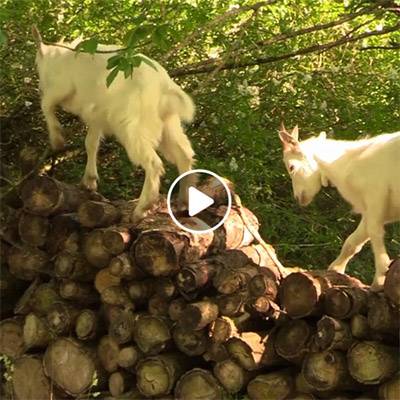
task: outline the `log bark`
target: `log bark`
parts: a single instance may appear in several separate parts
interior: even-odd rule
[[[76,282],[72,280],[64,280],[60,285],[60,293],[61,297],[67,300],[76,302],[82,305],[92,305],[98,303],[100,297],[91,284]]]
[[[348,349],[354,341],[349,323],[345,321],[338,320],[328,316],[324,316],[318,321],[317,326],[317,331],[314,337],[313,347],[318,351],[331,350],[342,350],[344,351]]]
[[[183,353],[189,356],[197,356],[202,355],[206,351],[208,343],[207,334],[205,330],[198,330],[196,331],[188,329],[177,324],[173,329],[172,334],[173,339],[178,350]]]
[[[75,333],[78,339],[85,341],[92,340],[97,336],[99,328],[99,319],[98,314],[93,310],[89,309],[85,309],[80,311],[76,319],[75,328]]]
[[[87,200],[99,197],[99,195],[79,187],[61,182],[47,176],[36,176],[25,181],[21,186],[20,195],[24,205],[24,209],[30,213],[45,216],[73,212],[77,210],[80,204]]]
[[[107,227],[116,223],[120,220],[121,216],[119,209],[112,204],[108,202],[104,202],[88,200],[81,204],[78,209],[78,217],[80,222],[82,226],[90,228],[96,228]]]
[[[399,326],[400,316],[399,309],[392,305],[388,300],[383,293],[373,293],[369,295],[368,302],[368,310],[367,314],[368,324],[370,328],[376,332],[393,335],[398,337],[399,331]]]
[[[155,355],[168,348],[172,339],[170,323],[168,319],[156,316],[144,315],[137,320],[134,326],[134,339],[140,350],[146,354],[151,355]]]
[[[99,268],[104,268],[108,266],[113,256],[103,245],[103,229],[95,229],[86,235],[83,240],[82,250],[85,257],[92,266]]]
[[[136,368],[137,386],[142,395],[148,397],[158,397],[171,393],[176,382],[185,371],[188,365],[188,361],[185,357],[178,353],[165,353],[155,356],[146,358],[139,361]]]
[[[0,354],[3,354],[13,359],[18,357],[22,355],[25,349],[23,337],[23,318],[15,317],[0,321]]]
[[[251,378],[251,374],[247,371],[243,369],[240,365],[231,359],[227,359],[216,363],[213,368],[213,372],[216,377],[221,384],[228,393],[233,394],[240,392],[247,384]]]
[[[302,373],[307,383],[317,391],[329,391],[353,389],[357,387],[354,381],[349,374],[347,367],[346,358],[344,354],[335,350],[329,350],[329,351],[310,353],[304,358],[302,369]]]
[[[121,279],[130,280],[143,279],[145,275],[137,266],[133,260],[128,253],[122,253],[117,255],[110,260],[109,266],[109,270],[111,274]]]
[[[57,335],[62,335],[71,333],[75,327],[75,323],[80,311],[79,309],[67,303],[60,302],[53,304],[51,308],[46,317],[46,320],[51,330]]]
[[[47,236],[46,250],[51,256],[59,253],[65,251],[71,254],[77,254],[80,248],[80,226],[77,215],[74,213],[62,214],[51,218],[50,228]]]
[[[46,348],[52,339],[52,336],[46,321],[45,319],[40,317],[33,313],[29,313],[25,318],[23,329],[23,339],[26,349],[39,348],[41,349]]]
[[[72,396],[78,396],[86,392],[91,386],[95,378],[100,379],[101,374],[95,362],[93,354],[77,342],[68,338],[59,338],[48,347],[45,353],[43,360],[44,369],[45,373],[52,381],[66,392]]]
[[[84,257],[79,254],[72,254],[66,251],[63,251],[58,254],[55,259],[54,264],[54,272],[57,278],[62,279],[68,279],[85,282],[93,282],[94,278],[96,274],[96,269],[91,266]]]
[[[45,376],[41,358],[30,356],[23,356],[15,361],[12,374],[13,398],[16,400],[28,400],[49,399],[54,398],[55,394],[49,379]]]
[[[117,361],[119,367],[127,369],[130,369],[134,367],[139,359],[141,354],[138,348],[132,345],[131,345],[121,348],[118,354]]]
[[[20,247],[12,247],[8,253],[7,263],[8,263],[10,272],[19,279],[31,281],[40,275],[48,272],[48,266],[49,258],[46,253],[36,248],[24,246]]]
[[[368,292],[365,288],[353,287],[332,287],[326,291],[324,302],[324,310],[326,314],[334,318],[341,319],[348,319],[357,314],[365,314],[367,309]]]
[[[314,333],[314,328],[304,320],[300,320],[290,320],[277,329],[275,340],[275,349],[278,355],[291,362],[300,365],[304,357],[309,351]]]
[[[247,389],[247,394],[251,400],[264,400],[266,399],[283,400],[291,397],[289,397],[293,391],[294,385],[293,379],[291,375],[285,371],[278,371],[265,374],[261,374],[249,382]]]
[[[385,294],[395,306],[400,307],[400,257],[392,262],[386,275],[384,286],[384,292]]]
[[[350,348],[347,354],[348,368],[352,377],[361,383],[369,385],[379,384],[391,378],[399,369],[398,348],[387,346],[379,342],[373,341],[355,342]]]
[[[116,371],[109,376],[108,383],[109,390],[112,396],[117,398],[127,392],[132,388],[134,381],[134,376],[126,371]]]
[[[201,330],[218,317],[219,310],[217,305],[213,302],[208,300],[188,304],[183,313],[180,322],[181,325],[189,329],[194,330]]]
[[[223,389],[215,377],[209,371],[199,368],[194,368],[194,369],[187,371],[177,382],[174,393],[176,398],[183,400],[199,400],[203,399],[212,400],[221,400],[223,397]]]
[[[97,346],[97,354],[100,362],[102,366],[107,372],[111,373],[117,371],[118,367],[118,359],[120,348],[118,342],[110,336],[106,335],[101,338]]]
[[[22,212],[19,218],[18,229],[20,238],[25,244],[36,247],[40,247],[44,245],[46,241],[49,229],[49,223],[48,218],[37,215],[29,214],[31,213]]]
[[[103,237],[103,244],[106,249],[110,254],[114,255],[118,255],[126,251],[134,238],[128,226],[121,225],[117,226],[111,226],[104,230]]]
[[[379,390],[379,398],[383,400],[395,400],[398,398],[400,391],[400,376],[398,375],[386,382],[380,385]]]

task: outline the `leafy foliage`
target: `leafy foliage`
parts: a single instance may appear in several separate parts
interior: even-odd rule
[[[12,164],[17,149],[26,141],[47,143],[46,129],[39,117],[37,82],[34,70],[34,44],[30,34],[30,25],[35,22],[46,41],[53,42],[63,37],[70,41],[81,34],[87,39],[80,42],[75,50],[93,53],[99,50],[98,43],[121,45],[120,51],[111,54],[108,63],[109,74],[106,84],[110,86],[119,73],[129,79],[134,69],[143,62],[153,65],[142,53],[160,62],[194,98],[197,106],[196,120],[188,129],[198,160],[197,166],[210,169],[234,181],[245,205],[252,209],[262,221],[262,235],[275,245],[283,262],[314,268],[324,268],[336,256],[345,237],[354,229],[357,219],[334,190],[324,190],[308,209],[299,209],[292,198],[290,183],[282,165],[280,144],[276,134],[280,121],[284,119],[287,127],[299,123],[302,138],[324,131],[331,137],[353,139],[363,135],[400,130],[400,74],[398,69],[400,36],[398,19],[400,6],[391,0],[346,0],[342,1],[286,0],[275,1],[189,0],[150,1],[128,0],[101,1],[93,0],[4,0],[0,15],[1,97],[4,149],[2,161]],[[133,170],[122,149],[114,143],[105,143],[100,154],[101,192],[112,197],[138,195],[143,179],[141,171]],[[69,139],[77,151],[59,158],[51,172],[60,178],[78,182],[84,166],[82,126],[69,117],[63,116],[64,123],[75,132]],[[366,249],[351,263],[352,273],[370,280],[373,262],[370,250]],[[387,229],[389,251],[393,257],[400,252],[400,226],[396,223]],[[163,189],[167,188],[177,171],[168,170]]]

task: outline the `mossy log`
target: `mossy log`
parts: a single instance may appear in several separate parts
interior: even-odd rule
[[[184,373],[176,384],[174,393],[176,398],[183,400],[199,400],[203,399],[212,400],[222,400],[224,393],[223,388],[211,372],[200,368],[195,368]]]
[[[14,359],[20,356],[24,353],[25,349],[23,334],[23,327],[24,319],[20,317],[13,317],[15,318],[10,318],[0,321],[0,354],[3,354],[13,359]]]
[[[204,300],[199,302],[188,304],[183,312],[180,322],[181,325],[189,329],[196,330],[201,330],[218,317],[219,312],[218,305],[213,302],[209,300]]]
[[[289,398],[293,391],[294,387],[294,382],[292,376],[286,371],[278,371],[259,375],[249,382],[247,386],[247,394],[251,400],[263,400],[267,399],[282,400]]]
[[[189,356],[197,356],[202,355],[206,351],[208,344],[207,332],[204,329],[195,331],[183,327],[178,324],[173,328],[172,335],[175,345],[179,351]]]
[[[78,209],[78,217],[80,222],[82,226],[90,228],[96,228],[107,227],[116,223],[120,220],[121,216],[120,210],[111,203],[107,202],[102,202],[98,201],[88,200],[81,204]]]
[[[92,282],[96,274],[96,269],[91,265],[88,262],[82,255],[78,254],[72,254],[66,251],[64,251],[59,253],[56,257],[54,261],[54,273],[58,279],[69,279],[79,281],[88,282]]]
[[[34,247],[22,246],[20,247],[13,247],[9,250],[8,255],[7,262],[9,266],[9,271],[19,279],[26,280],[32,280],[41,275],[48,273],[49,256],[44,252]]]
[[[50,342],[53,338],[46,320],[45,318],[42,318],[33,313],[29,313],[25,318],[23,329],[23,338],[24,344],[26,349],[42,349],[47,347]]]
[[[400,257],[392,262],[386,275],[384,286],[384,292],[385,294],[395,306],[400,307]]]
[[[20,238],[24,243],[35,247],[39,247],[43,246],[46,242],[47,237],[49,230],[49,222],[48,218],[42,216],[31,214],[26,212],[22,212],[19,218],[18,229]]]
[[[109,266],[109,270],[111,274],[122,279],[126,280],[130,280],[143,279],[145,275],[137,266],[134,261],[129,254],[125,252],[117,255],[110,260]]]
[[[391,378],[399,369],[398,348],[387,346],[382,343],[375,341],[364,341],[354,343],[349,349],[347,354],[348,368],[352,377],[361,383],[369,385],[379,384]]]
[[[323,316],[317,323],[317,331],[314,337],[314,341],[313,343],[314,347],[317,351],[332,350],[347,350],[354,341],[349,323],[345,321],[338,320],[328,316]]]

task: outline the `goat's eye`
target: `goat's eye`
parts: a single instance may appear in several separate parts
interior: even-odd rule
[[[295,166],[296,165],[292,164],[290,165],[289,166],[289,173],[293,173],[295,170]]]

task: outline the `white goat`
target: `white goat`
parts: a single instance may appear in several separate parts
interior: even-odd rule
[[[169,76],[163,67],[151,59],[155,69],[143,62],[134,70],[131,78],[126,79],[119,73],[109,88],[106,87],[106,78],[109,72],[106,67],[108,58],[117,53],[97,53],[93,55],[85,53],[77,53],[66,48],[55,45],[47,45],[43,43],[39,31],[34,27],[32,31],[38,47],[36,62],[40,80],[41,105],[48,127],[50,143],[54,150],[62,149],[64,145],[61,126],[55,114],[56,107],[60,106],[66,111],[79,116],[88,127],[85,143],[87,155],[87,162],[82,184],[92,190],[96,190],[98,177],[96,161],[100,139],[104,136],[113,135],[124,147],[131,162],[145,168],[145,182],[133,218],[137,220],[143,217],[144,213],[158,198],[160,179],[164,172],[162,161],[158,155],[157,150],[169,161],[177,166],[180,174],[191,169],[194,155],[191,145],[181,126],[181,121],[189,122],[193,119],[195,108],[191,99]],[[188,182],[180,187],[180,198],[186,202]],[[119,46],[98,45],[99,50],[117,51]],[[63,43],[63,46],[74,48],[78,43]]]
[[[344,199],[352,205],[354,212],[361,214],[361,220],[357,228],[346,240],[337,259],[332,262],[329,269],[344,273],[347,263],[363,246],[370,239],[375,261],[375,275],[371,287],[375,290],[382,288],[386,271],[390,261],[384,243],[384,224],[400,220],[400,132],[382,135],[371,138],[352,141],[346,141],[326,139],[324,134],[299,142],[298,137],[298,129],[297,125],[290,134],[282,124],[279,135],[283,145],[283,157],[285,165],[291,177],[294,195],[300,206],[307,206],[323,186],[331,185],[335,186]]]

